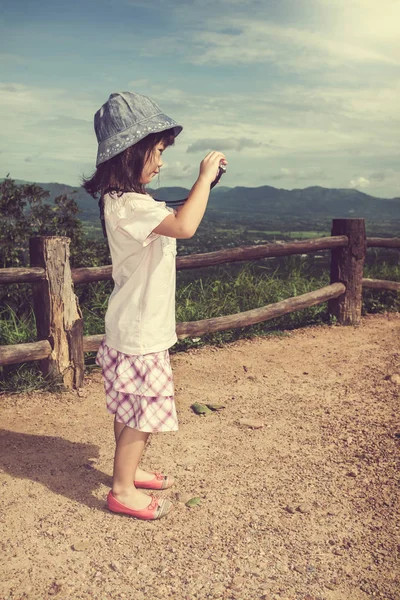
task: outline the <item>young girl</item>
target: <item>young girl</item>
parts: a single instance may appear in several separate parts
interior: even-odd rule
[[[181,126],[161,112],[160,108],[149,98],[132,92],[125,92],[111,95],[95,116],[94,125],[98,143],[96,171],[91,178],[84,181],[84,188],[94,197],[99,194],[102,217],[108,239],[112,260],[114,288],[109,300],[105,321],[106,334],[99,349],[96,361],[102,369],[108,411],[115,415],[114,428],[116,445],[112,488],[107,497],[108,508],[113,512],[126,514],[141,519],[159,519],[173,509],[170,501],[145,494],[140,489],[157,490],[170,488],[174,481],[172,476],[146,472],[138,467],[149,433],[178,430],[173,383],[168,350],[177,340],[175,329],[175,276],[176,238],[191,238],[195,233],[205,212],[211,184],[216,177],[220,163],[227,163],[221,152],[211,151],[201,162],[199,175],[185,204],[175,211],[156,201],[144,189],[159,172],[163,164],[162,153],[182,130]]]

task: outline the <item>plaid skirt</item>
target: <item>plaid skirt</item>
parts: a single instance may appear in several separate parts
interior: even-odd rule
[[[172,372],[168,350],[142,355],[128,355],[107,346],[104,338],[97,353],[96,362],[101,368],[106,396],[106,403],[108,412],[115,415],[117,421],[138,430],[151,433],[173,431],[179,430],[174,399],[174,390]]]

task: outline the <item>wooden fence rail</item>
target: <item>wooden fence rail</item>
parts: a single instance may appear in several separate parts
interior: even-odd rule
[[[363,288],[368,289],[382,289],[392,291],[396,291],[400,292],[400,282],[384,280],[371,279],[363,278],[362,283]]]
[[[347,236],[334,236],[296,242],[267,244],[229,249],[180,257],[177,258],[176,267],[179,270],[210,266],[224,263],[290,255],[312,253],[323,250],[328,250],[347,244],[348,240]],[[44,268],[10,268],[0,269],[0,284],[23,283],[31,283],[44,280],[46,276]],[[112,266],[72,268],[72,279],[74,284],[88,283],[112,279]],[[400,248],[400,238],[367,238],[367,247]]]
[[[310,253],[325,250],[331,250],[331,284],[318,290],[262,307],[235,314],[186,323],[177,323],[177,335],[181,338],[246,326],[268,320],[327,301],[330,313],[336,316],[339,323],[346,325],[358,325],[361,315],[362,288],[400,291],[400,283],[382,280],[363,279],[362,274],[367,247],[400,248],[400,238],[365,238],[365,219],[333,219],[331,237],[284,243],[265,244],[229,249],[177,258],[177,270],[197,268],[233,262]],[[66,387],[80,387],[83,381],[84,367],[84,352],[97,351],[103,335],[83,336],[83,321],[78,302],[73,290],[73,285],[112,279],[112,266],[70,269],[69,260],[69,238],[51,237],[32,238],[30,243],[31,267],[0,269],[0,284],[29,283],[33,285],[34,308],[39,341],[25,344],[0,346],[0,365],[13,364],[38,360],[45,375],[61,378]]]

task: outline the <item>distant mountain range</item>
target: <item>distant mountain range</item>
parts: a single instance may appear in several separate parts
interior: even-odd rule
[[[228,214],[239,219],[250,213],[253,217],[283,218],[298,217],[306,219],[360,217],[375,221],[390,220],[400,220],[400,197],[389,199],[377,198],[354,189],[333,189],[316,186],[300,189],[288,190],[275,188],[270,186],[229,188],[224,186],[218,186],[211,191],[211,200],[206,211],[210,217]],[[73,187],[65,184],[53,183],[39,183],[37,185],[50,192],[50,201],[62,194],[67,194],[76,201],[80,209],[80,220],[98,222],[98,203],[80,187]],[[186,198],[190,190],[180,187],[164,187],[156,190],[148,190],[156,198],[166,201]],[[16,184],[27,183],[17,179]]]

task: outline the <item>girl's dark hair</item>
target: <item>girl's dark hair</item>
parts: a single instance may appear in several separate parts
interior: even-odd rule
[[[112,192],[116,192],[120,194],[127,192],[145,193],[145,187],[140,181],[143,169],[155,146],[162,142],[164,143],[165,147],[173,145],[175,137],[173,128],[162,132],[150,134],[132,146],[98,166],[94,174],[89,178],[83,178],[82,187],[95,199],[99,196],[100,217],[102,222],[103,232],[105,235],[104,218],[104,194]]]

